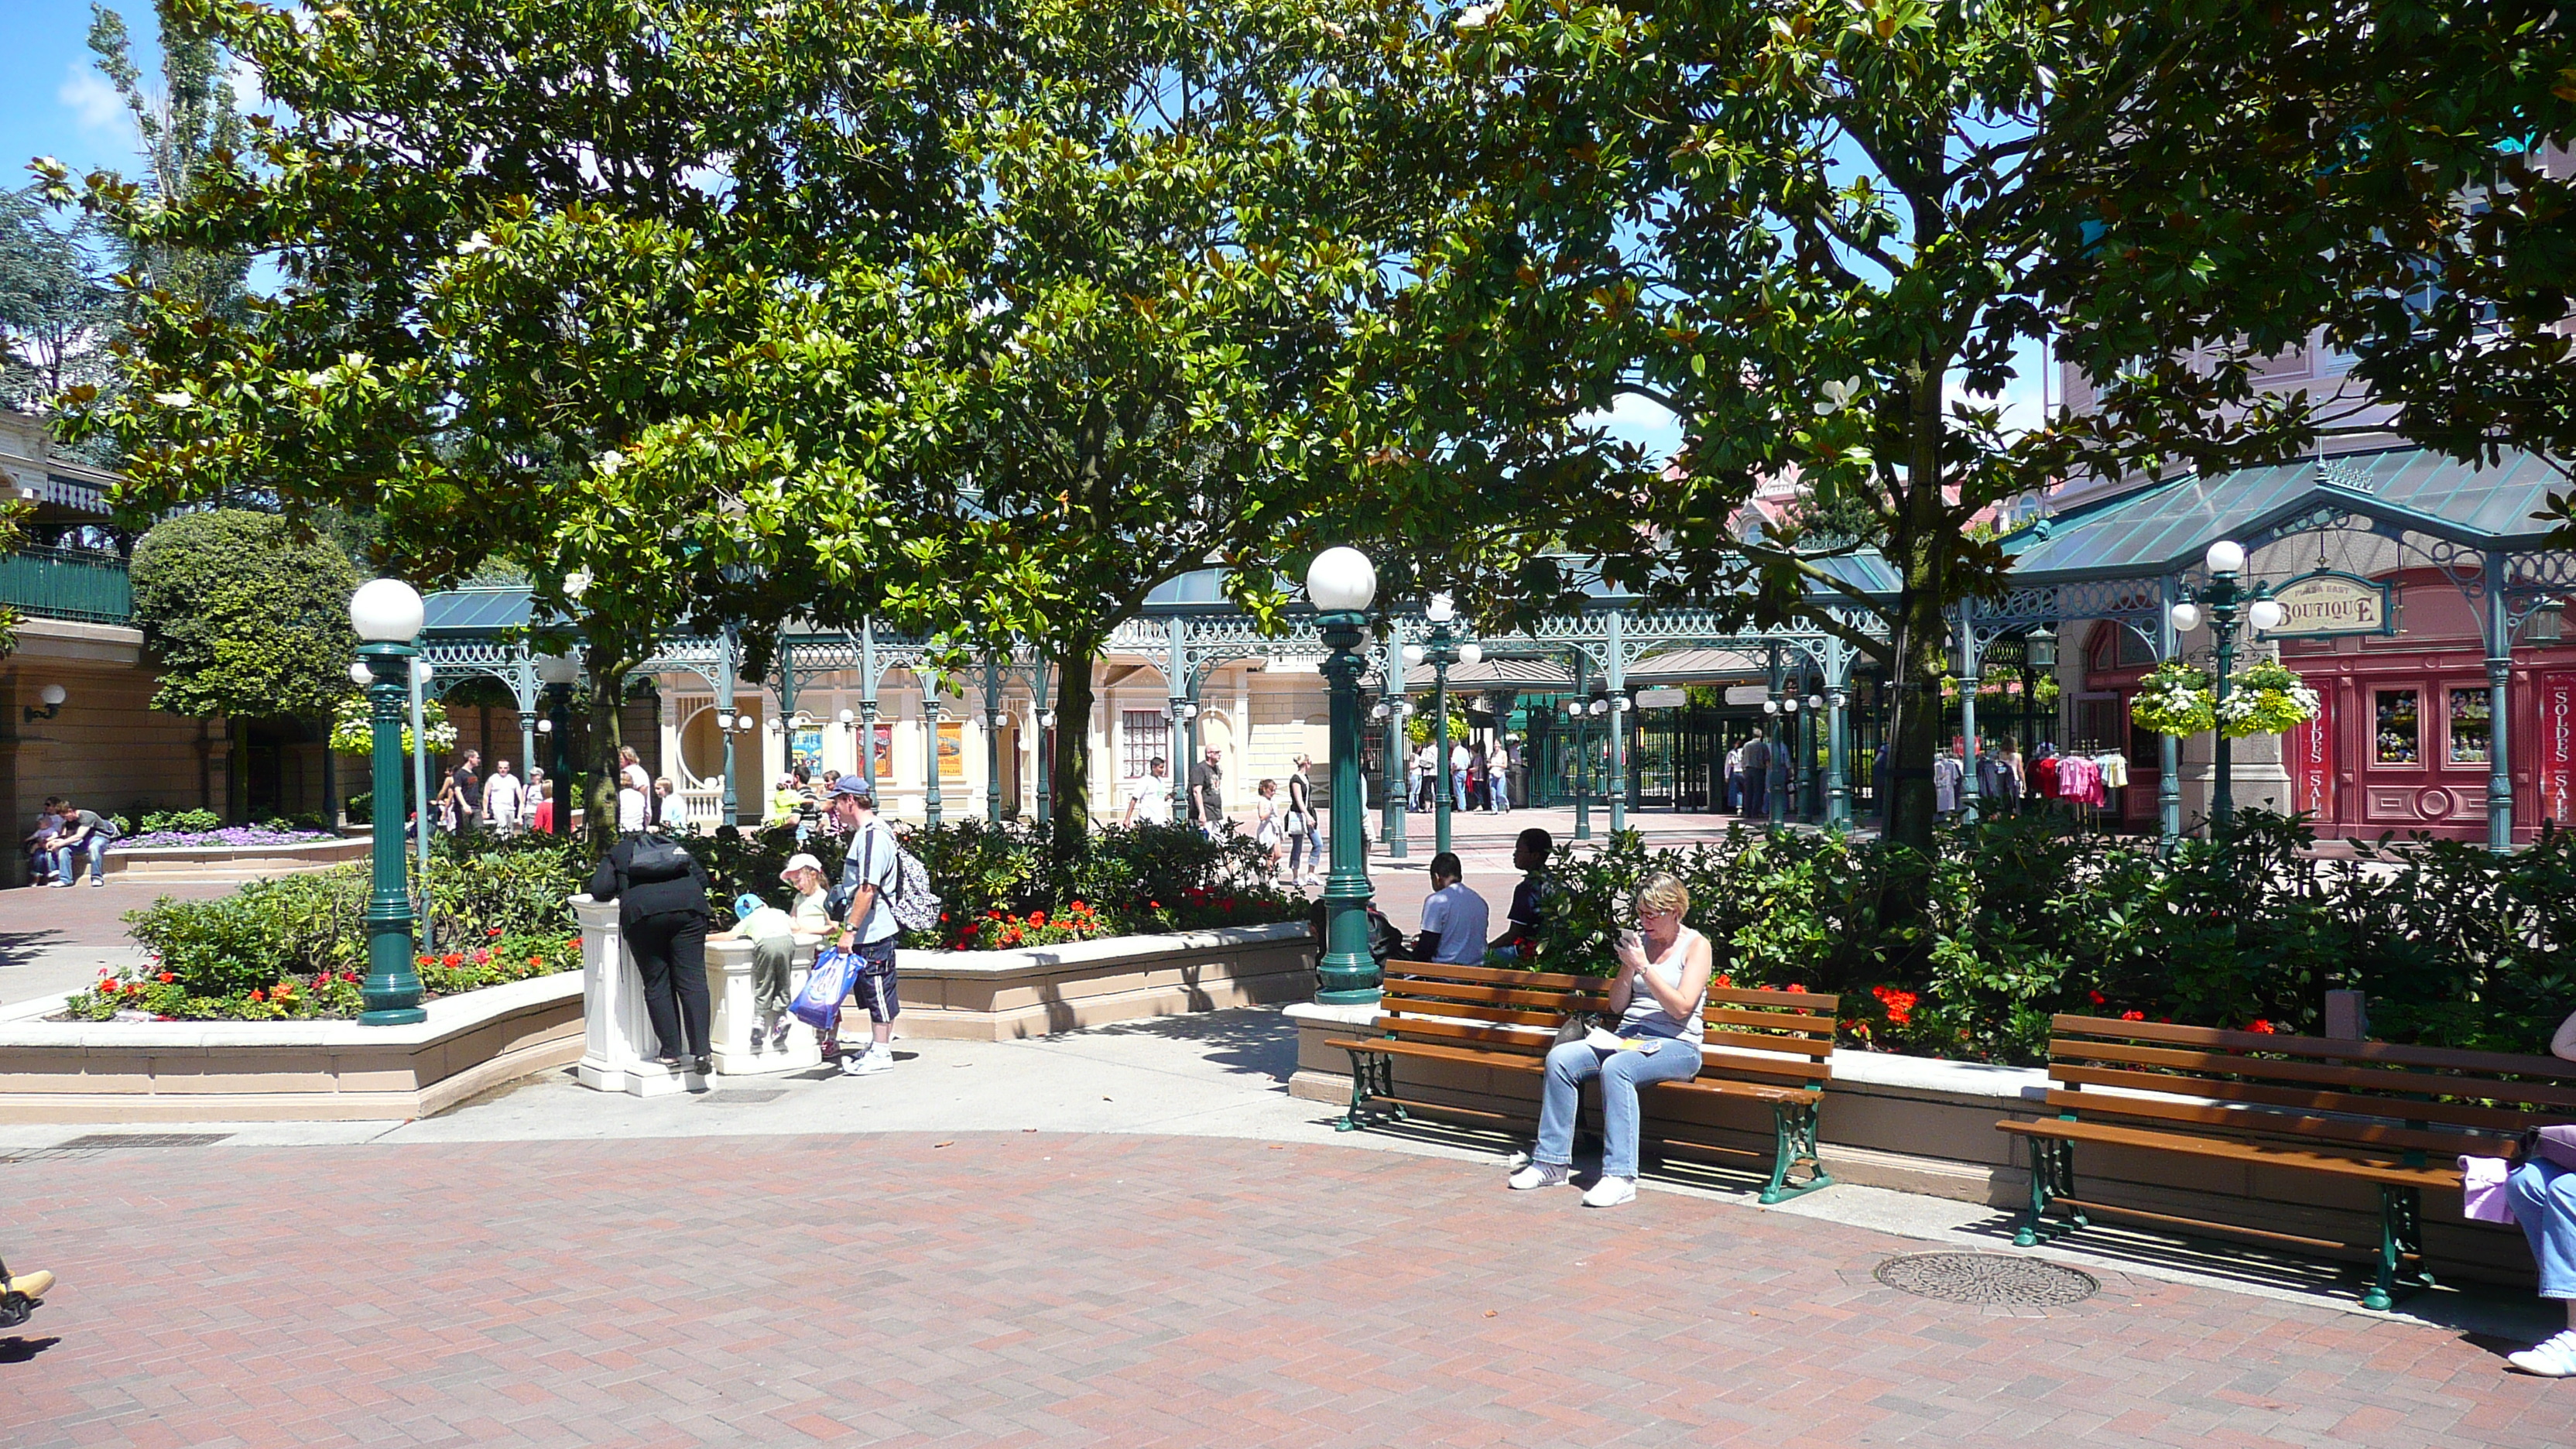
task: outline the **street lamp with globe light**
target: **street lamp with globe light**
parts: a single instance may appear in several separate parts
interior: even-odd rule
[[[2234,653],[2240,627],[2249,626],[2257,633],[2279,628],[2287,616],[2282,604],[2270,597],[2268,582],[2247,591],[2238,580],[2248,561],[2247,549],[2233,540],[2221,539],[2209,545],[2203,561],[2211,580],[2198,590],[2185,589],[2168,613],[2176,634],[2191,632],[2205,620],[2211,629],[2214,657],[2213,703],[2222,714],[2222,722],[2213,729],[2213,790],[2210,815],[2213,834],[2225,835],[2233,824],[2232,745],[2223,721],[2224,707],[2231,693]]]
[[[369,971],[362,988],[361,1024],[388,1026],[424,1022],[421,984],[414,968],[414,920],[406,873],[401,795],[403,715],[414,682],[415,641],[424,624],[425,608],[419,592],[398,579],[380,578],[362,585],[350,598],[350,615],[366,674],[372,736],[373,824],[372,891],[365,919],[368,932]]]
[[[1316,1001],[1329,1004],[1372,1004],[1380,996],[1380,974],[1369,949],[1368,902],[1372,893],[1365,864],[1359,753],[1360,716],[1357,687],[1365,663],[1358,650],[1365,639],[1377,581],[1373,564],[1356,549],[1341,545],[1321,551],[1310,566],[1305,582],[1308,599],[1318,613],[1322,640],[1332,652],[1321,667],[1329,689],[1330,869],[1323,897],[1326,925]]]

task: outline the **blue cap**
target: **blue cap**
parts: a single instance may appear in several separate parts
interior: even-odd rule
[[[766,904],[756,894],[746,893],[737,897],[734,903],[734,910],[738,920],[745,918],[762,908]]]

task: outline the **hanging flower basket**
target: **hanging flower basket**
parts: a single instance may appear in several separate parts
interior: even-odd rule
[[[354,695],[342,701],[335,713],[330,742],[333,752],[346,755],[363,756],[373,753],[372,717],[365,695]],[[441,702],[428,699],[423,706],[423,717],[429,752],[443,754],[453,751],[457,743],[457,731]],[[407,721],[402,730],[402,748],[407,756],[413,749],[412,731]]]
[[[2156,733],[2185,737],[2213,728],[2217,721],[2209,674],[2197,667],[2176,660],[2157,665],[2141,682],[2140,690],[2131,701],[2130,716],[2138,726]]]
[[[2280,734],[2317,718],[2321,710],[2321,698],[2302,678],[2277,660],[2260,660],[2232,679],[2230,696],[2217,707],[2218,724],[2224,735],[2230,739],[2262,734]]]

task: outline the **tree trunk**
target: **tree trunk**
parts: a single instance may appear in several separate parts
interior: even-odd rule
[[[1075,842],[1086,836],[1091,819],[1089,726],[1094,706],[1094,665],[1100,641],[1095,635],[1069,640],[1053,659],[1058,686],[1053,706],[1056,716],[1055,746],[1050,771],[1050,825],[1060,841]]]
[[[591,710],[591,751],[593,762],[588,781],[584,837],[595,851],[604,855],[618,840],[619,751],[622,745],[622,698],[625,684],[623,662],[601,647],[588,650],[588,669],[592,685]]]

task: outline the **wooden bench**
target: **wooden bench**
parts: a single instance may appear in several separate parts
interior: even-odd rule
[[[1369,1037],[1335,1038],[1326,1044],[1350,1052],[1353,1098],[1337,1130],[1353,1130],[1388,1117],[1409,1121],[1411,1112],[1450,1114],[1521,1127],[1534,1123],[1536,1112],[1512,1114],[1400,1095],[1392,1073],[1396,1057],[1519,1072],[1531,1077],[1533,1099],[1558,1027],[1571,1012],[1607,1012],[1604,978],[1471,966],[1389,961],[1384,968],[1380,1010]],[[1705,1010],[1702,1073],[1690,1082],[1656,1084],[1643,1093],[1641,1105],[1651,1108],[1660,1095],[1760,1103],[1773,1108],[1772,1177],[1760,1200],[1772,1204],[1832,1184],[1815,1156],[1819,1106],[1828,1082],[1838,998],[1829,995],[1712,987]],[[1643,1140],[1689,1151],[1753,1157],[1758,1154],[1679,1129],[1640,1133]],[[1801,1167],[1807,1179],[1793,1184],[1789,1176]]]
[[[2576,1119],[2576,1066],[2562,1060],[2061,1015],[2053,1018],[2046,1103],[2054,1117],[1998,1122],[1998,1129],[2030,1141],[2031,1197],[2015,1238],[2022,1247],[2070,1231],[2097,1213],[2237,1235],[2311,1251],[2359,1252],[2377,1265],[2364,1306],[2384,1310],[2402,1293],[2431,1282],[2422,1261],[2421,1194],[2427,1188],[2457,1192],[2460,1156],[2514,1157],[2519,1135],[2534,1125]],[[2377,1187],[2382,1213],[2378,1243],[2354,1243],[2128,1208],[2078,1196],[2073,1155],[2078,1143],[2170,1153],[2215,1162],[2307,1172]]]

